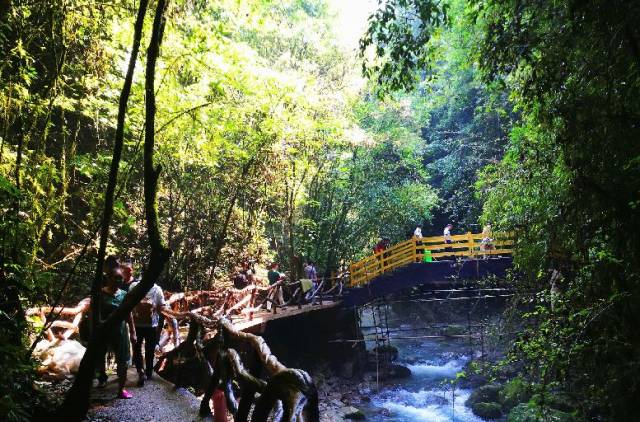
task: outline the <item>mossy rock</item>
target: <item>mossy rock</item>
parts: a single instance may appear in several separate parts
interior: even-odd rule
[[[344,416],[344,419],[349,420],[365,420],[366,418],[365,414],[360,410],[356,408],[348,408],[347,412]]]
[[[474,390],[466,401],[466,405],[470,407],[477,403],[487,403],[498,402],[501,386],[494,384],[489,384],[480,387]]]
[[[496,419],[502,416],[502,409],[500,404],[495,402],[479,402],[472,405],[471,409],[474,414],[484,419]]]
[[[507,422],[576,422],[576,418],[569,413],[555,409],[545,408],[541,408],[529,403],[521,403],[513,408],[509,413],[507,418]]]
[[[499,401],[502,405],[505,412],[510,410],[520,403],[526,403],[531,397],[531,389],[529,384],[521,377],[517,377],[510,380],[506,383],[504,385],[499,392]]]

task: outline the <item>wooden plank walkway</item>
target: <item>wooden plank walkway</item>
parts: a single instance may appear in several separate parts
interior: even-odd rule
[[[285,308],[279,308],[275,314],[272,311],[262,310],[254,314],[250,321],[245,315],[235,315],[230,318],[234,328],[239,331],[252,332],[256,330],[261,331],[267,322],[279,319],[292,317],[298,315],[340,306],[341,301],[333,301],[323,300],[322,304],[317,304],[313,305],[309,304],[302,305],[300,310],[297,305],[292,305]]]

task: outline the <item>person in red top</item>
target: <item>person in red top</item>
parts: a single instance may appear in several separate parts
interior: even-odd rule
[[[386,259],[386,254],[381,253],[384,252],[389,246],[390,242],[388,238],[383,238],[375,245],[374,249],[374,253],[377,254],[377,259],[382,262],[382,258],[385,257]]]

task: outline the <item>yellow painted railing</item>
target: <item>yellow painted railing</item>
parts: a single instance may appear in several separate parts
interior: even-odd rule
[[[489,248],[482,248],[483,233],[469,233],[451,236],[452,243],[445,243],[443,236],[426,237],[421,239],[413,238],[394,245],[383,251],[374,254],[350,265],[349,269],[350,275],[349,286],[362,286],[374,278],[382,274],[411,263],[423,261],[425,249],[431,251],[431,257],[435,260],[444,259],[451,259],[455,257],[464,257],[475,258],[492,255],[512,254],[513,240],[506,234],[493,233]]]

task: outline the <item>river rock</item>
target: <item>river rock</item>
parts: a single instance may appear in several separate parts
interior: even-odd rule
[[[342,409],[343,417],[344,419],[351,420],[362,420],[366,419],[364,413],[360,410],[352,406],[349,406]]]
[[[496,419],[502,416],[501,404],[494,402],[479,402],[473,404],[471,408],[473,413],[478,416],[484,419]]]
[[[411,370],[407,367],[402,365],[396,364],[391,364],[389,368],[388,378],[393,379],[403,378],[407,378],[411,376]]]
[[[492,384],[488,384],[490,385],[485,385],[478,388],[473,391],[467,400],[465,404],[470,407],[473,407],[474,404],[482,402],[485,403],[499,402],[499,394],[501,387],[498,385]]]

